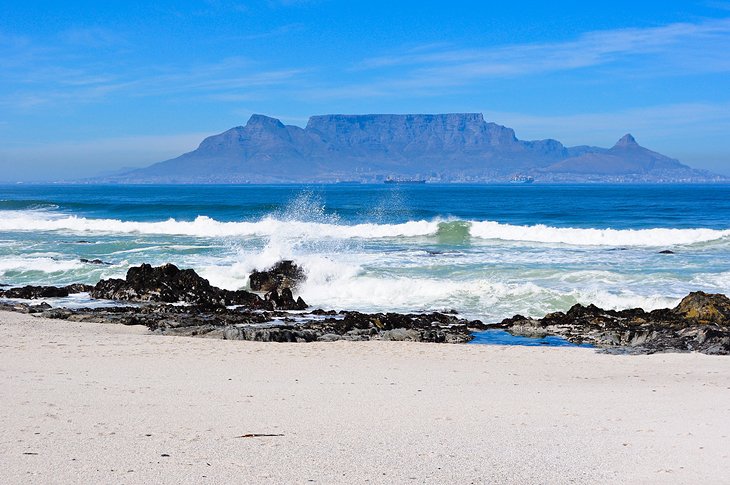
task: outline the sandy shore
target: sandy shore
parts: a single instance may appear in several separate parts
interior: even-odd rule
[[[165,337],[148,334],[144,328],[47,320],[0,311],[0,483],[507,483],[626,482],[727,483],[730,466],[730,358],[693,354],[622,356],[601,355],[589,349],[505,347],[388,342],[293,344],[260,343]],[[248,434],[273,434],[268,437],[239,437]]]

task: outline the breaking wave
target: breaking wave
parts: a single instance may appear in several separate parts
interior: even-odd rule
[[[50,212],[20,211],[1,211],[0,216],[0,232],[41,232],[54,231],[76,233],[171,235],[176,236],[211,237],[292,237],[310,239],[368,239],[429,237],[442,244],[463,244],[473,240],[495,240],[587,246],[665,246],[684,245],[714,241],[730,237],[730,229],[722,230],[700,228],[690,229],[662,228],[638,229],[612,229],[555,227],[544,225],[515,225],[489,221],[433,220],[416,220],[393,224],[362,223],[358,224],[343,224],[335,222],[306,221],[269,217],[256,221],[228,222],[216,220],[206,216],[199,216],[190,222],[172,219],[156,222],[125,221],[116,219],[97,219],[66,215]]]

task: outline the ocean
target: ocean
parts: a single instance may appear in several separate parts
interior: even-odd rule
[[[289,258],[304,266],[308,278],[297,292],[313,307],[367,311],[405,311],[455,310],[466,316],[492,323],[516,314],[540,317],[549,312],[564,311],[577,302],[608,308],[642,307],[647,310],[673,306],[691,290],[730,293],[730,185],[457,185],[339,184],[333,185],[150,186],[24,185],[0,186],[0,283],[8,285],[60,285],[78,282],[92,284],[102,278],[123,277],[129,267],[145,262],[155,265],[171,262],[183,268],[192,268],[215,285],[229,289],[246,288],[249,272]],[[79,295],[53,303],[77,306],[93,304]],[[82,261],[98,259],[110,264],[94,264]]]

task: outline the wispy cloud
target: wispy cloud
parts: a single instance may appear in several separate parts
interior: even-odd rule
[[[4,69],[0,82],[4,92],[0,96],[0,107],[24,110],[67,103],[91,103],[110,97],[132,97],[184,95],[197,98],[222,99],[237,96],[254,96],[257,91],[266,90],[294,81],[308,70],[297,68],[271,68],[247,58],[234,56],[211,62],[203,62],[186,64],[137,65],[128,56],[104,56],[103,60],[91,55],[84,57],[74,45],[72,49],[66,47],[77,42],[92,42],[119,47],[125,44],[122,38],[106,38],[101,30],[91,29],[62,33],[59,46],[40,48],[40,43],[17,37],[0,37],[0,68]]]
[[[383,77],[374,84],[374,91],[386,92],[395,89],[463,85],[483,79],[517,77],[545,73],[593,68],[600,66],[614,66],[633,75],[644,73],[655,75],[675,75],[730,71],[730,19],[714,19],[693,23],[676,23],[659,27],[619,29],[588,32],[571,41],[544,43],[530,43],[463,49],[435,46],[408,50],[404,52],[365,59],[353,66],[354,70],[382,73]]]
[[[566,115],[543,115],[485,110],[484,114],[486,119],[515,128],[520,138],[535,139],[553,137],[569,144],[596,144],[609,147],[614,141],[627,132],[632,132],[638,136],[651,133],[653,138],[666,140],[673,139],[679,143],[683,143],[683,135],[690,131],[694,132],[700,128],[704,134],[711,136],[723,135],[730,131],[730,103],[709,104],[705,103],[680,103],[664,105],[651,106],[614,111],[570,114]]]
[[[704,3],[707,7],[723,10],[730,10],[730,2],[726,1],[708,1]]]
[[[588,32],[572,41],[549,43],[531,43],[473,49],[458,49],[436,50],[429,52],[413,51],[397,55],[376,57],[362,61],[358,67],[365,69],[410,65],[445,66],[480,75],[510,75],[580,68],[610,63],[626,57],[677,53],[678,46],[684,48],[674,60],[678,63],[682,62],[689,49],[701,57],[725,61],[730,43],[730,18],[693,23],[677,23],[659,27],[622,29]],[[723,69],[728,69],[728,63],[722,62]],[[706,68],[714,70],[714,65]]]
[[[59,35],[60,41],[70,45],[81,46],[87,48],[106,48],[114,46],[129,46],[130,43],[126,37],[120,33],[110,29],[99,27],[78,27],[62,31]]]

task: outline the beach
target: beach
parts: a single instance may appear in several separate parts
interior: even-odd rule
[[[649,483],[724,483],[730,459],[730,360],[721,356],[681,353],[630,356],[600,354],[593,349],[431,344],[406,342],[350,342],[279,344],[153,335],[141,327],[49,320],[12,312],[0,312],[0,402],[0,453],[3,458],[0,479],[3,483],[520,483],[618,482]]]

